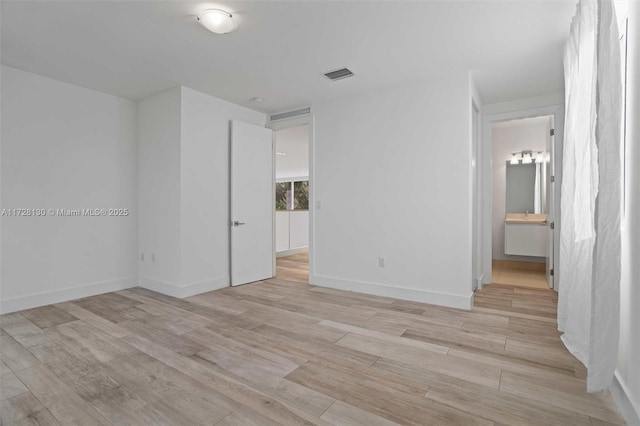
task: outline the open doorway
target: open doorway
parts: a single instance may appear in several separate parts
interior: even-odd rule
[[[309,155],[309,124],[303,124],[274,130],[275,164],[275,241],[276,277],[291,281],[308,282],[309,269],[309,224],[310,216],[309,212],[310,202]]]
[[[492,248],[492,282],[498,284],[507,284],[523,287],[543,289],[553,288],[554,269],[553,262],[553,204],[554,199],[553,156],[554,117],[550,114],[536,117],[498,121],[491,123],[492,181]]]

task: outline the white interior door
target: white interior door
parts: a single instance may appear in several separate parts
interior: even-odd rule
[[[273,185],[274,179],[272,130],[266,128],[237,121],[231,121],[230,164],[231,270],[231,285],[239,285],[273,277],[273,239],[274,207]]]
[[[554,118],[550,117],[548,126],[546,150],[549,156],[547,166],[547,188],[546,195],[547,217],[547,230],[548,228],[547,241],[546,272],[548,284],[550,288],[554,288],[554,277],[553,273],[554,267],[554,237],[555,215],[555,207],[554,202],[555,198],[555,174],[554,151],[555,147],[554,140]]]

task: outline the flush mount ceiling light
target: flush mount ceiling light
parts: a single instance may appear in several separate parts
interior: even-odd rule
[[[236,23],[231,13],[217,9],[206,9],[198,14],[197,19],[200,24],[210,31],[219,34],[226,34],[232,32],[236,27]]]
[[[280,156],[286,156],[286,153],[285,152],[281,152],[277,151],[276,154]]]

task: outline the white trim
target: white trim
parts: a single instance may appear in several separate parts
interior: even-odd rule
[[[461,309],[470,310],[473,304],[474,294],[472,291],[468,296],[434,292],[420,289],[390,286],[384,284],[342,279],[324,276],[310,275],[309,280],[310,284],[325,287],[354,292],[418,302]]]
[[[136,277],[118,279],[87,284],[79,286],[60,289],[52,291],[43,292],[7,299],[0,300],[0,314],[4,314],[47,305],[63,302],[110,292],[122,290],[138,286],[138,281]]]
[[[627,387],[620,378],[617,370],[614,375],[613,381],[610,387],[610,391],[620,413],[628,425],[640,425],[640,406],[634,405],[634,401],[630,397],[630,393]],[[635,404],[637,404],[636,400]]]
[[[310,177],[306,176],[298,176],[294,177],[287,177],[277,178],[274,180],[278,183],[285,182],[291,182],[308,181]]]
[[[472,291],[482,288],[483,264],[483,254],[482,250],[483,236],[482,216],[484,212],[482,205],[483,201],[481,197],[483,181],[484,176],[483,171],[486,166],[482,160],[483,156],[482,130],[483,120],[483,108],[481,99],[471,73],[469,73],[469,86],[471,103],[469,123],[469,138],[471,162],[470,166],[471,170],[469,183],[471,190],[469,197],[469,202],[472,208],[472,213],[470,221],[472,248],[471,254],[472,264],[471,270],[472,274],[471,280],[472,284]],[[473,126],[474,118],[477,120],[475,131]]]
[[[484,275],[481,275],[476,278],[476,280],[475,285],[477,290],[481,290],[483,288],[484,282]]]
[[[306,253],[309,251],[309,247],[305,245],[305,247],[296,248],[287,250],[279,251],[281,252],[276,252],[276,257],[279,258],[293,255],[297,254]]]
[[[276,157],[277,153],[276,138],[276,132],[272,129],[272,181],[273,181],[271,198],[272,202],[272,212],[273,210],[272,219],[272,252],[275,253],[276,249],[276,216],[277,214],[275,197],[276,195],[276,183],[278,182],[276,178]],[[277,275],[277,271],[276,256],[273,256],[272,263],[272,277],[275,277]],[[269,126],[267,123],[266,125],[267,129]]]
[[[535,117],[549,115],[554,117],[555,141],[555,181],[556,187],[554,205],[555,209],[554,214],[555,229],[554,236],[554,282],[558,283],[559,269],[559,257],[560,213],[560,188],[562,180],[562,156],[564,121],[564,105],[551,105],[539,107],[523,108],[517,103],[512,103],[513,110],[509,111],[482,115],[482,130],[483,134],[482,141],[482,171],[483,175],[481,193],[483,203],[482,226],[483,230],[482,237],[483,242],[482,259],[484,279],[484,284],[492,283],[492,166],[492,126],[494,122]],[[490,110],[485,104],[484,111]]]
[[[138,285],[143,288],[157,292],[166,295],[178,298],[183,298],[228,287],[231,279],[227,276],[224,276],[213,279],[189,284],[182,286],[141,276]]]
[[[315,180],[315,128],[315,119],[312,114],[309,118],[309,201],[309,274],[315,274],[315,222],[316,197],[315,194],[316,189]]]
[[[517,111],[525,111],[532,108],[561,105],[564,104],[564,92],[555,92],[548,94],[527,98],[503,102],[485,104],[483,107],[485,114],[494,114]]]

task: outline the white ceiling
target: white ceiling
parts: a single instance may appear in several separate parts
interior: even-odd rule
[[[472,69],[485,104],[562,91],[562,51],[575,7],[575,1],[543,1],[505,0],[376,2],[368,1],[257,1],[253,2],[131,1],[3,1],[1,21],[3,64],[108,93],[137,100],[178,85],[183,85],[257,110],[278,111],[323,100],[410,81],[431,78],[459,69]],[[232,11],[238,20],[238,30],[225,36],[213,35],[197,24],[195,17],[199,11],[212,6]],[[326,80],[322,73],[348,65],[358,76],[333,83]],[[263,97],[264,103],[251,103],[251,97]]]
[[[276,179],[304,177],[308,177],[309,173],[309,154],[308,131],[308,125],[287,128],[275,131],[276,151],[284,155],[276,155]]]

